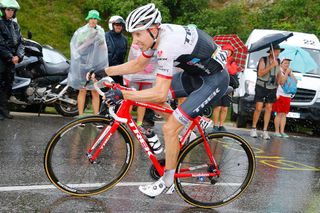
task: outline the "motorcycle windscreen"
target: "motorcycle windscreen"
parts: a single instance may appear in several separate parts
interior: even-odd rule
[[[108,67],[108,51],[105,38],[105,33],[103,29],[99,26],[95,28],[90,28],[88,24],[76,30],[73,36],[70,43],[71,53],[71,62],[70,71],[68,77],[68,84],[75,89],[83,89],[86,82],[86,74],[91,71],[96,71]],[[89,87],[85,89],[90,89]]]

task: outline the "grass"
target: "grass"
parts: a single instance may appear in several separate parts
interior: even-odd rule
[[[67,58],[69,58],[70,52],[69,43],[74,32],[77,28],[85,24],[87,22],[84,20],[85,16],[81,10],[81,1],[59,0],[46,1],[42,0],[25,0],[19,2],[21,9],[17,14],[18,22],[21,28],[22,35],[27,38],[27,32],[30,31],[34,34],[32,39],[42,44],[47,44],[59,50],[64,53]]]

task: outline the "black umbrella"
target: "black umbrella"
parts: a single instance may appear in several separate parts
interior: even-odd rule
[[[281,33],[276,33],[268,35],[265,36],[260,39],[252,44],[249,49],[248,51],[251,53],[252,52],[258,51],[269,47],[272,45],[278,44],[290,37],[294,35],[293,34],[292,32],[285,32]]]

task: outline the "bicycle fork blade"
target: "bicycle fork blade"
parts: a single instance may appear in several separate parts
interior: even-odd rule
[[[102,148],[105,146],[106,140],[104,140],[109,132],[110,132],[111,126],[108,126],[104,128],[95,140],[95,141],[86,154],[87,158],[89,159],[90,163],[95,164],[97,164],[101,162],[96,160],[97,156],[97,153],[98,155],[100,151],[98,150],[100,149],[102,144],[104,144]],[[111,136],[111,134],[108,134],[110,135],[106,138],[110,138]],[[96,151],[93,154],[93,152],[95,149]]]

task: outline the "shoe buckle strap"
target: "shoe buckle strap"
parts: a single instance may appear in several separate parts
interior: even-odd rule
[[[165,194],[173,194],[173,193],[175,190],[174,184],[173,183],[170,187],[166,187],[166,189],[164,191]]]

